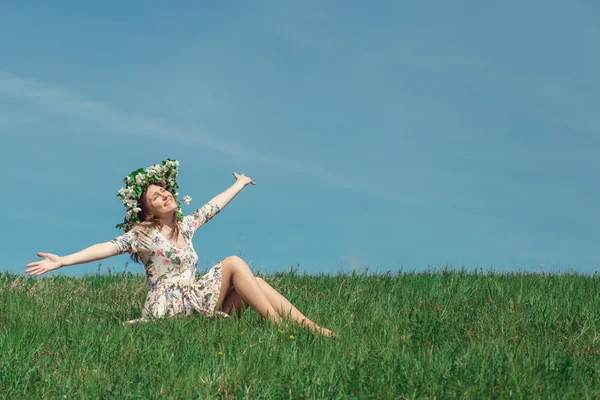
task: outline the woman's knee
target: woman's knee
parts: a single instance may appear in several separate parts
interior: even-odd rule
[[[240,270],[249,269],[249,268],[245,262],[239,257],[234,255],[235,256],[229,256],[224,259],[221,263],[222,264],[222,268],[226,268],[229,270],[235,271],[236,270]]]

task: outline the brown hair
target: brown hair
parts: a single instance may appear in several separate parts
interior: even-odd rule
[[[154,227],[160,230],[164,225],[161,220],[155,216],[151,217],[149,215],[149,209],[147,201],[147,188],[140,197],[139,204],[141,210],[138,215],[141,222],[137,225],[149,229]],[[170,240],[177,240],[180,232],[180,227],[177,218],[177,213],[174,213],[172,222],[173,228],[168,238]],[[136,252],[131,255],[132,262],[141,263],[139,254]],[[161,183],[153,183],[154,185],[165,188],[165,185]]]

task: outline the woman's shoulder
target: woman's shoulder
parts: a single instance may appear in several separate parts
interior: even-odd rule
[[[153,223],[146,221],[135,224],[128,232],[128,233],[132,233],[138,236],[151,236],[155,230],[156,227]]]
[[[133,226],[127,233],[129,236],[132,243],[135,243],[135,247],[137,252],[141,252],[150,249],[152,245],[154,237],[156,234],[156,230],[153,224],[146,222],[142,222]]]

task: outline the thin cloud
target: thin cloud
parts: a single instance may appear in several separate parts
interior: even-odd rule
[[[0,71],[0,95],[15,99],[23,100],[32,103],[44,111],[64,115],[73,118],[92,120],[113,130],[128,134],[158,139],[176,140],[186,144],[194,143],[228,155],[239,157],[303,174],[310,175],[340,188],[359,192],[412,204],[422,202],[418,199],[407,197],[354,182],[349,179],[319,167],[255,152],[213,136],[187,132],[177,128],[169,127],[156,120],[142,115],[124,112],[115,108],[107,103],[90,99],[71,89],[47,84],[30,79],[22,78],[9,73]]]
[[[0,212],[0,217],[10,220],[23,222],[35,225],[41,224],[50,226],[54,228],[57,227],[69,228],[86,229],[90,229],[90,224],[84,222],[62,218],[53,218],[46,215],[42,216],[31,214],[31,210],[26,211],[22,211]]]

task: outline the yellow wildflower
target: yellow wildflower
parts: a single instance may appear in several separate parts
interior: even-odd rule
[[[293,340],[296,338],[292,335],[290,335],[290,339]]]

